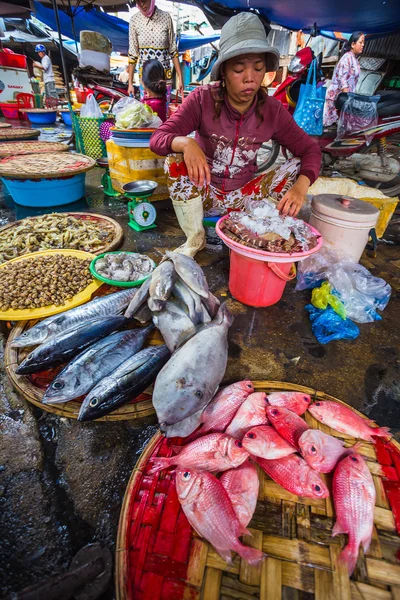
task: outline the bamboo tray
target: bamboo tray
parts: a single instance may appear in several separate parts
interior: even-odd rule
[[[336,563],[347,536],[330,537],[335,519],[332,498],[317,500],[297,497],[275,483],[260,469],[260,493],[255,513],[249,527],[252,534],[244,540],[246,544],[263,550],[268,556],[259,567],[251,567],[237,556],[230,568],[205,540],[194,533],[180,507],[171,470],[149,476],[149,459],[153,456],[171,456],[170,442],[157,433],[142,454],[131,476],[125,495],[120,517],[116,551],[116,600],[278,600],[282,598],[328,600],[400,600],[400,445],[396,442],[379,442],[375,449],[372,444],[363,443],[360,452],[366,458],[374,479],[377,495],[372,543],[366,556],[360,554],[355,573],[350,580],[346,570]],[[337,399],[309,388],[281,382],[259,381],[254,383],[255,390],[269,392],[281,390],[307,392],[315,399]],[[316,421],[308,412],[305,420],[310,426],[343,437]]]
[[[31,348],[11,348],[11,341],[38,321],[25,321],[17,324],[11,331],[7,341],[4,356],[5,370],[12,385],[26,400],[45,411],[64,417],[77,419],[81,405],[82,399],[59,404],[47,405],[41,403],[44,393],[49,384],[61,370],[62,366],[30,376],[21,376],[16,374],[15,370],[29,352]],[[151,387],[129,403],[122,406],[112,413],[95,421],[109,421],[136,420],[155,415],[151,399]],[[161,338],[157,332],[153,332],[149,339],[149,345],[158,345],[162,343]]]
[[[55,213],[55,215],[61,219],[72,217],[76,219],[81,219],[86,222],[92,222],[97,225],[101,226],[102,231],[109,232],[109,235],[102,245],[97,246],[95,250],[91,248],[90,252],[95,255],[111,251],[116,249],[121,245],[124,236],[122,227],[118,222],[111,218],[100,214],[83,212],[84,213],[77,213],[70,212],[66,213]],[[46,215],[42,215],[35,217],[31,217],[10,223],[0,228],[0,254],[2,253],[1,246],[1,234],[6,231],[10,231],[11,233],[19,227],[29,223],[29,222],[42,219]],[[30,253],[24,253],[19,256],[25,256]],[[85,247],[82,247],[78,250],[85,250]]]
[[[12,156],[4,158],[0,160],[0,177],[6,177],[14,179],[24,179],[37,180],[53,178],[60,178],[74,176],[92,169],[96,164],[95,160],[82,154],[53,152],[46,154],[33,154],[26,156]]]
[[[47,153],[50,152],[66,152],[70,150],[69,145],[57,142],[27,141],[25,142],[0,142],[0,157],[4,157],[20,155]]]
[[[0,125],[0,129],[7,129],[12,127],[13,126],[9,123],[1,122]]]
[[[0,128],[0,141],[24,140],[39,137],[41,131],[36,129],[22,128],[17,128],[11,127],[13,128]]]

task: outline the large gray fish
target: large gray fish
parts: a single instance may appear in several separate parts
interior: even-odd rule
[[[187,437],[197,429],[201,423],[202,415],[204,411],[204,406],[199,411],[177,423],[169,426],[165,425],[160,427],[161,431],[167,438],[180,437]]]
[[[213,319],[216,315],[218,311],[220,304],[220,302],[210,291],[207,299],[203,298],[202,297],[202,302],[205,307],[206,307],[207,311],[211,317]]]
[[[167,346],[171,353],[175,351],[180,345],[191,337],[196,333],[196,328],[192,321],[184,310],[171,301],[167,301],[163,309],[159,312],[153,314],[153,322],[160,332]]]
[[[123,316],[109,316],[95,319],[81,323],[73,328],[56,337],[52,337],[46,342],[33,350],[17,368],[16,373],[22,375],[36,373],[51,368],[69,360],[84,350],[91,344],[104,337],[128,325],[130,321]]]
[[[205,299],[208,298],[209,292],[208,284],[203,271],[193,258],[184,255],[177,252],[166,251],[166,256],[174,263],[175,271],[188,287]]]
[[[140,287],[136,295],[132,299],[127,309],[124,314],[128,318],[133,317],[135,314],[141,307],[145,302],[149,296],[149,290],[152,277],[151,274],[146,280]]]
[[[149,291],[150,298],[156,301],[164,301],[168,300],[175,283],[177,276],[173,263],[169,261],[160,263],[152,273],[151,281]]]
[[[90,392],[83,401],[78,417],[78,421],[90,421],[108,414],[127,402],[135,398],[147,388],[154,380],[161,369],[169,359],[170,353],[166,345],[146,348],[124,362],[112,373],[106,377],[94,388]]]
[[[115,333],[95,343],[76,357],[59,373],[45,392],[42,402],[48,404],[67,402],[86,394],[102,379],[111,373],[121,364],[131,356],[141,350],[148,335],[153,328],[153,325],[144,328]]]
[[[47,318],[23,333],[11,342],[11,347],[21,347],[37,345],[47,342],[50,338],[66,331],[83,322],[94,318],[103,317],[109,315],[117,315],[123,311],[138,291],[135,287],[119,292],[96,298],[85,304],[56,315]]]
[[[188,314],[190,318],[195,325],[199,325],[202,321],[203,316],[201,298],[198,294],[194,292],[179,278],[178,278],[173,289],[173,293],[174,297],[180,300],[187,308]]]
[[[190,339],[174,353],[168,363],[161,371],[156,380],[153,395],[153,404],[156,411],[161,428],[175,424],[189,417],[207,405],[214,395],[224,375],[227,362],[228,349],[227,334],[233,319],[225,303],[220,308],[216,317],[212,323],[203,326],[195,336]]]

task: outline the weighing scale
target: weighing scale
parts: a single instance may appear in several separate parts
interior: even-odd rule
[[[129,226],[137,231],[143,231],[157,227],[155,224],[157,213],[152,203],[146,201],[153,193],[159,184],[150,180],[139,180],[125,184],[122,188],[126,197],[129,198],[128,206]]]
[[[117,191],[113,188],[109,171],[109,163],[107,157],[103,157],[96,160],[98,166],[105,169],[104,173],[101,180],[101,184],[103,187],[104,194],[110,197],[120,197],[121,193]]]

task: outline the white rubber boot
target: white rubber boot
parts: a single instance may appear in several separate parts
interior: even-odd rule
[[[186,242],[174,251],[187,255],[186,256],[194,257],[198,251],[202,250],[206,244],[206,240],[205,231],[203,225],[203,204],[201,196],[197,197],[186,202],[178,201],[172,201],[175,212],[180,226],[187,238]]]

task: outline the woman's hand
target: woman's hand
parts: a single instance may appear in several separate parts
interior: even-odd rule
[[[181,77],[178,77],[178,91],[181,97],[183,103],[184,97],[184,88],[183,84],[182,79]]]
[[[128,86],[128,96],[136,97],[135,96],[135,91],[133,83],[129,83]]]
[[[190,179],[197,187],[202,188],[205,184],[210,186],[211,178],[210,170],[204,153],[197,142],[191,138],[185,138],[185,142],[182,149],[186,166],[188,171],[188,175]]]
[[[278,204],[277,208],[282,214],[294,217],[298,214],[304,202],[306,194],[310,185],[310,180],[304,175],[299,175],[298,179],[292,187],[285,194]]]

